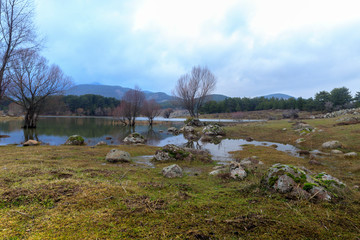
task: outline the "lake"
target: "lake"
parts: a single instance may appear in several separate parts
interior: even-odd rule
[[[147,145],[159,146],[163,146],[167,144],[174,144],[180,146],[190,146],[197,148],[208,149],[213,156],[213,159],[220,162],[225,162],[231,160],[231,155],[227,152],[232,151],[241,150],[241,145],[247,144],[260,145],[269,145],[276,144],[278,150],[286,152],[291,155],[298,156],[297,151],[298,149],[292,145],[261,141],[256,141],[248,142],[243,139],[223,139],[219,144],[196,142],[190,142],[184,138],[182,134],[176,136],[166,131],[170,127],[181,128],[184,124],[182,119],[171,119],[169,121],[156,124],[151,128],[143,121],[139,121],[135,128],[120,125],[119,122],[111,118],[107,118],[99,117],[95,118],[81,117],[40,117],[37,129],[25,130],[21,128],[22,120],[0,121],[0,135],[8,135],[11,137],[5,138],[0,138],[0,145],[15,144],[20,146],[21,142],[27,141],[29,139],[34,139],[46,144],[55,145],[59,145],[64,144],[68,137],[75,134],[83,136],[88,146],[92,146],[101,141],[105,141],[110,145],[117,145],[122,144],[122,140],[131,133],[135,131],[144,136],[147,140]],[[235,121],[233,120],[223,120],[213,119],[212,121]]]

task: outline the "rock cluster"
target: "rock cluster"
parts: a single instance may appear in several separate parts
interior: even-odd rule
[[[218,166],[214,167],[213,171],[209,173],[210,175],[229,174],[229,177],[238,180],[242,180],[247,177],[248,173],[254,171],[258,166],[263,164],[262,162],[258,160],[256,156],[252,156],[254,157],[244,158],[244,159],[232,162],[228,165],[226,165]]]
[[[291,198],[304,199],[310,200],[312,199],[322,201],[329,201],[334,198],[339,197],[339,195],[343,190],[346,186],[341,181],[334,177],[325,173],[313,174],[308,169],[278,163],[272,166],[264,177],[263,181],[267,187],[280,193],[287,194],[287,196]]]
[[[194,118],[190,117],[191,118],[187,118],[185,122],[186,126],[194,126],[199,127],[204,126],[204,122],[203,124],[198,118]]]
[[[351,109],[344,109],[337,111],[325,114],[320,117],[325,118],[331,118],[338,117],[344,115],[351,114],[356,115],[360,115],[360,108],[353,108]]]
[[[141,134],[135,132],[131,134],[126,137],[123,141],[124,143],[129,144],[143,144],[147,141],[146,140]]]

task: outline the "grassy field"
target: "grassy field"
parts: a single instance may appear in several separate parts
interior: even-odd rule
[[[246,145],[242,151],[233,152],[235,159],[256,155],[265,165],[252,173],[243,181],[237,181],[222,177],[208,176],[216,163],[190,162],[177,162],[187,172],[183,178],[167,179],[160,174],[162,168],[173,163],[156,163],[154,169],[134,162],[126,164],[110,164],[105,161],[105,154],[113,148],[121,149],[129,152],[132,157],[153,154],[157,148],[146,146],[104,146],[95,148],[84,146],[48,146],[26,147],[4,146],[0,148],[0,239],[360,239],[360,200],[359,191],[353,187],[360,184],[360,158],[326,157],[317,160],[323,165],[309,165],[309,159],[294,157],[270,147]],[[278,193],[271,192],[259,183],[268,166],[278,162],[306,167],[315,172],[325,171],[346,183],[349,188],[346,196],[334,202],[315,203],[301,200],[291,200]],[[320,149],[321,143],[332,139],[341,141],[344,145],[343,152],[360,151],[360,124],[334,127],[335,119],[305,120],[318,130],[304,137],[292,130],[292,123],[286,120],[241,124],[226,127],[228,137],[235,138],[252,137],[257,140],[295,144],[295,140],[301,137],[306,140],[299,146],[303,149]]]

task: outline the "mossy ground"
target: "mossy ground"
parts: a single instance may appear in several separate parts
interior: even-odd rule
[[[125,164],[110,164],[105,161],[105,154],[113,148],[128,151],[132,157],[154,154],[157,148],[146,146],[124,146],[104,146],[92,148],[87,146],[52,146],[18,147],[10,146],[0,147],[0,239],[172,239],[355,239],[360,236],[360,199],[358,190],[353,190],[343,199],[336,203],[315,203],[285,199],[283,195],[269,192],[260,185],[260,180],[267,168],[275,163],[291,164],[295,166],[304,166],[315,172],[326,172],[340,179],[351,188],[360,182],[360,158],[347,159],[336,156],[319,160],[323,165],[309,165],[308,159],[294,157],[270,147],[247,145],[240,151],[234,152],[234,158],[243,158],[255,155],[265,164],[242,182],[208,175],[215,164],[211,163],[180,161],[176,163],[188,171],[183,178],[167,179],[160,174],[162,168],[171,163],[157,163],[153,169],[135,163]],[[265,123],[243,124],[227,127],[227,135],[236,138],[249,136],[259,140],[265,140],[284,143],[291,143],[298,138],[298,134],[291,129],[291,124],[286,121],[273,121]],[[324,140],[331,138],[341,141],[346,145],[345,151],[360,151],[357,138],[360,131],[360,125],[333,127],[334,120],[312,120],[307,123],[324,130],[307,136],[303,149],[318,148]]]

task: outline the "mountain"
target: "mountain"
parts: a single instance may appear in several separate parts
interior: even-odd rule
[[[285,99],[286,100],[290,98],[295,98],[292,96],[280,93],[274,93],[276,94],[271,94],[263,96],[264,97],[268,99],[273,98],[281,99]]]
[[[76,95],[78,96],[88,94],[100,95],[106,97],[112,97],[117,99],[121,99],[123,96],[130,88],[126,88],[119,86],[100,85],[94,84],[79,84],[81,85],[76,85],[67,91],[66,90],[65,95]],[[156,92],[144,91],[144,92],[146,99],[154,99],[158,102],[162,102],[170,100],[172,97],[162,92]]]

